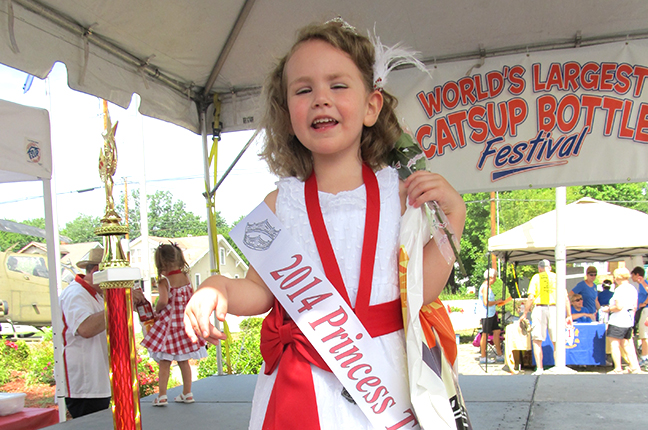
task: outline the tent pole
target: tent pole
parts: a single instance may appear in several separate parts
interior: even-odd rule
[[[566,366],[565,337],[565,325],[566,311],[565,307],[566,297],[566,250],[563,217],[565,211],[566,199],[566,188],[564,187],[556,187],[556,244],[555,253],[556,275],[557,279],[556,284],[556,310],[557,324],[555,360],[556,367],[558,371],[564,370]]]
[[[49,284],[54,352],[55,377],[56,385],[56,400],[58,405],[59,417],[59,422],[66,421],[65,393],[66,393],[64,378],[65,373],[63,357],[62,318],[58,300],[59,293],[62,289],[61,278],[60,250],[56,201],[56,194],[54,182],[54,176],[52,173],[52,179],[47,180],[43,180],[43,192],[45,204],[46,238],[48,261]]]
[[[208,193],[210,186],[210,166],[213,154],[214,160],[214,176],[216,179],[216,161],[218,136],[213,136],[216,141],[211,151],[208,146],[207,127],[206,117],[207,103],[201,107],[199,118],[203,150],[203,161],[205,188],[206,192],[204,195],[206,200],[208,236],[210,271],[210,275],[220,273],[217,257],[218,247],[217,248],[218,241],[215,218],[214,220],[213,206],[214,196]],[[217,371],[219,376],[223,374],[223,367],[221,341],[216,345],[217,351]],[[219,330],[221,330],[220,323],[213,312],[213,325]],[[215,126],[219,126],[219,118],[214,118]]]
[[[490,276],[490,270],[495,270],[495,268],[487,265],[487,277],[486,281],[487,285],[486,296],[486,302],[487,302],[485,318],[488,318],[488,300],[490,296],[491,287]],[[485,366],[485,373],[488,373],[488,333],[484,333],[482,328],[482,338],[486,335],[486,344],[485,348],[486,352],[486,359],[484,364]],[[488,259],[489,265],[492,260],[493,254],[489,250]],[[494,315],[497,317],[497,307]]]
[[[150,268],[151,260],[149,241],[148,200],[146,182],[146,149],[143,116],[137,108],[135,116],[139,117],[140,123],[142,151],[142,160],[139,198],[140,220],[140,227],[141,249],[142,262],[140,266],[142,271],[142,289],[147,299],[153,304],[152,295],[151,270]]]

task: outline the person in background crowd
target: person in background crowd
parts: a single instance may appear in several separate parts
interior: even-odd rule
[[[582,296],[583,300],[582,306],[586,309],[586,313],[595,315],[600,307],[598,300],[598,295],[597,286],[594,281],[596,280],[597,274],[597,270],[593,265],[586,268],[586,279],[580,282],[568,293],[570,300],[574,294],[578,294]]]
[[[598,294],[598,300],[601,307],[606,306],[610,303],[609,302],[613,295],[613,293],[611,290],[612,282],[606,279],[601,283],[602,290]],[[606,312],[602,312],[600,307],[597,314],[599,320],[597,321],[607,324],[609,314]]]
[[[99,285],[93,282],[93,274],[98,271],[103,255],[103,249],[98,247],[91,250],[87,259],[78,262],[77,267],[85,270],[86,275],[77,275],[74,281],[67,286],[60,295],[60,305],[62,313],[63,325],[62,335],[64,343],[63,351],[67,391],[65,399],[66,406],[72,417],[76,418],[105,409],[110,406],[111,394],[109,375],[109,361],[106,335],[103,293]]]
[[[630,366],[628,370],[631,373],[641,373],[634,346],[631,341],[634,321],[634,316],[637,300],[637,291],[634,286],[629,283],[630,273],[626,267],[616,269],[613,273],[615,283],[617,286],[608,306],[603,307],[603,311],[610,313],[608,327],[606,335],[610,340],[611,353],[614,364],[614,369],[608,373],[620,374],[623,373],[621,358],[622,350]]]
[[[571,313],[573,322],[584,323],[590,323],[595,320],[596,315],[592,313],[588,313],[583,304],[583,297],[579,294],[573,294],[570,299],[571,305]]]
[[[557,295],[556,286],[556,277],[555,273],[551,272],[551,266],[549,260],[543,259],[538,264],[538,269],[539,273],[534,275],[531,280],[529,285],[528,296],[523,313],[520,320],[526,320],[526,316],[529,309],[534,305],[531,316],[532,322],[532,337],[534,357],[536,361],[537,369],[533,375],[543,375],[543,361],[542,344],[546,337],[548,330],[550,338],[554,345],[554,355],[556,350],[555,343],[556,339],[555,335],[557,322],[556,309],[556,299]],[[566,313],[566,322],[571,325],[571,311],[567,297],[565,301]]]
[[[504,363],[504,357],[502,353],[500,340],[501,328],[499,324],[497,313],[497,306],[502,306],[509,302],[512,298],[508,296],[507,300],[495,300],[492,286],[498,278],[495,269],[490,268],[484,272],[484,276],[485,280],[480,287],[478,294],[479,301],[481,305],[481,318],[482,330],[480,344],[480,364],[485,364],[487,361],[486,346],[489,335],[493,334],[493,343],[496,349],[496,358],[488,360],[488,363]]]
[[[598,293],[598,298],[599,304],[600,306],[604,306],[608,305],[610,300],[613,295],[613,291],[611,291],[612,282],[611,281],[606,279],[602,282],[601,286],[603,290]]]
[[[632,270],[631,275],[633,282],[638,283],[638,290],[637,309],[635,319],[635,328],[639,337],[641,345],[640,352],[640,358],[639,362],[640,366],[646,370],[648,369],[648,326],[645,324],[648,324],[648,282],[644,279],[645,271],[643,267],[637,266]]]

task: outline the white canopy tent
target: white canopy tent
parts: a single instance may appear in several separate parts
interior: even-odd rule
[[[638,211],[588,198],[584,198],[565,206],[563,215],[564,241],[566,248],[567,261],[610,261],[640,255],[648,254],[648,231],[644,228],[648,223],[648,214]],[[504,261],[522,263],[536,263],[542,259],[553,260],[556,243],[556,210],[540,215],[525,223],[501,234],[488,238],[488,249]]]
[[[527,222],[508,231],[490,238],[488,242],[488,249],[505,261],[503,277],[506,278],[506,262],[535,263],[544,258],[555,261],[558,285],[556,303],[562,303],[566,295],[566,261],[608,261],[648,254],[648,233],[644,227],[648,221],[648,214],[634,210],[588,198],[583,198],[568,205],[564,204],[565,188],[560,186],[557,190],[556,209],[538,216]],[[556,363],[560,368],[564,368],[565,360],[564,332],[565,320],[565,309],[561,306],[557,306],[557,323],[558,331],[556,339],[557,350]]]
[[[261,103],[258,96],[264,79],[274,60],[288,50],[296,30],[307,24],[341,16],[363,32],[374,27],[384,43],[390,45],[401,42],[418,51],[428,64],[496,56],[512,53],[584,46],[606,42],[648,37],[648,4],[641,0],[622,0],[611,2],[604,0],[549,0],[538,2],[511,0],[412,0],[405,2],[366,0],[217,0],[158,0],[154,2],[138,0],[68,0],[0,0],[0,62],[42,78],[46,77],[56,60],[66,63],[71,88],[103,98],[123,107],[129,105],[133,92],[141,96],[140,113],[180,125],[201,134],[200,114],[211,103],[214,92],[222,99],[222,131],[253,129],[258,126]]]
[[[63,379],[64,373],[62,357],[61,324],[60,309],[58,303],[58,293],[61,289],[61,275],[59,237],[56,209],[56,193],[52,175],[52,161],[49,114],[46,110],[24,106],[0,100],[0,171],[0,182],[42,181],[45,207],[46,233],[49,279],[52,324],[55,346],[55,374],[57,382],[57,397],[59,405],[59,420],[65,420],[64,393]]]

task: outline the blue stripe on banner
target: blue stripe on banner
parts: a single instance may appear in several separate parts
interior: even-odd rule
[[[550,167],[567,163],[567,161],[558,161],[556,162],[548,163],[518,168],[514,169],[504,170],[493,172],[491,176],[493,181],[495,181],[512,175],[526,171],[534,170],[543,168]]]

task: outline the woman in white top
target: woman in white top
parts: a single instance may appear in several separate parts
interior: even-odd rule
[[[613,273],[615,283],[617,286],[608,306],[601,308],[604,312],[609,312],[609,323],[606,335],[610,340],[611,353],[614,363],[615,369],[608,373],[624,374],[621,364],[621,350],[622,348],[630,364],[629,373],[641,373],[634,347],[631,341],[634,322],[634,314],[636,309],[637,299],[637,289],[629,283],[630,273],[627,268],[618,268]]]

